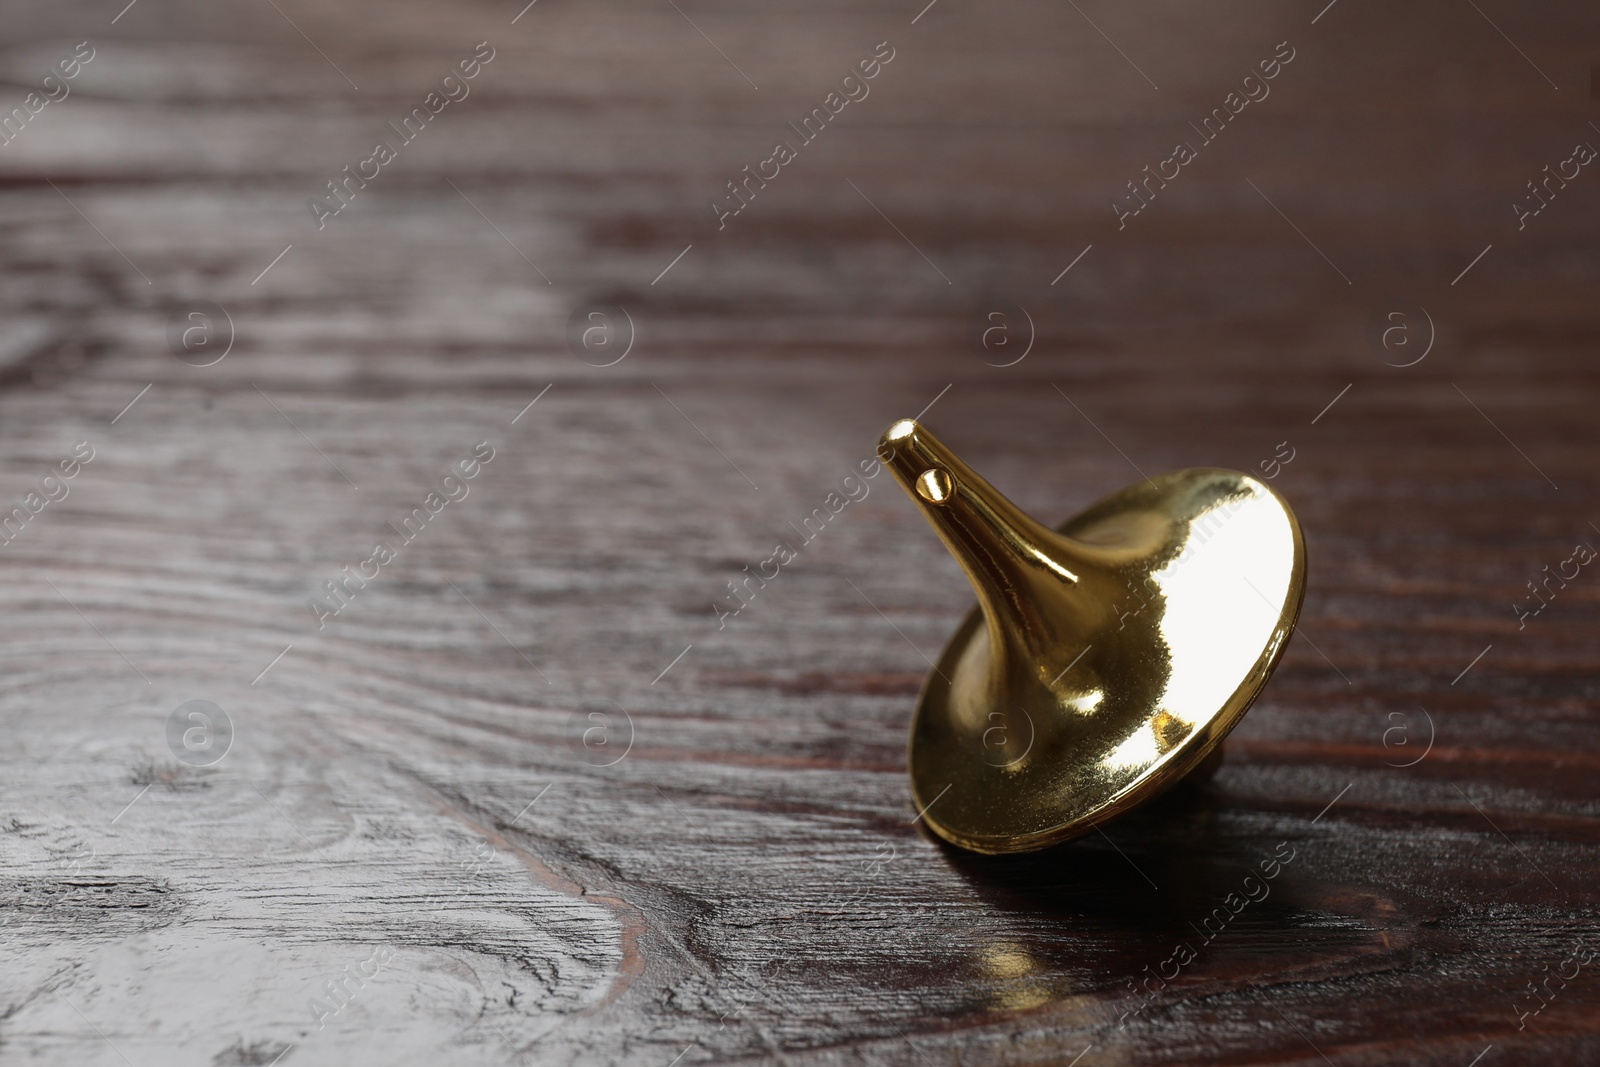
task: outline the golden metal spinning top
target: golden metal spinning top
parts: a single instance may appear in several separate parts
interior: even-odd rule
[[[909,742],[913,801],[936,833],[956,845],[988,854],[1030,851],[1082,836],[1220,758],[1219,746],[1265,685],[1291,635],[1304,593],[1305,551],[1299,524],[1286,502],[1265,483],[1240,472],[1202,467],[1163,474],[1106,497],[1052,531],[1023,513],[914,420],[900,420],[883,435],[878,452],[967,573],[979,601],[949,641],[922,689]]]

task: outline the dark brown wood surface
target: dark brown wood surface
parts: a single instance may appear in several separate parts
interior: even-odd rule
[[[1600,578],[1573,550],[1600,541],[1596,449],[1600,170],[1573,152],[1600,139],[1590,81],[1600,17],[1580,3],[991,4],[472,3],[120,0],[7,9],[0,115],[86,41],[94,56],[0,151],[0,508],[21,531],[0,548],[0,1064],[1080,1064],[1572,1064],[1600,1062],[1597,650]],[[921,676],[972,600],[957,568],[887,476],[872,480],[733,618],[729,588],[828,499],[893,419],[922,411],[935,431],[1033,514],[1051,523],[1144,473],[1202,464],[1269,472],[1305,525],[1311,568],[1301,630],[1216,774],[1080,843],[1026,859],[984,860],[935,843],[909,804],[903,742]],[[307,201],[364,159],[482,41],[494,56],[321,230]],[[168,741],[168,721],[191,699],[220,705],[235,733],[222,761],[194,767]],[[809,144],[792,128],[876,50],[893,55]],[[309,602],[383,542],[396,554],[320,628]],[[1120,228],[1114,202],[1183,140],[1197,155]],[[714,203],[783,141],[795,154],[720,230]],[[201,301],[224,309],[208,338],[222,362],[192,367],[171,346]],[[573,344],[594,305],[616,305],[609,350]],[[1245,90],[1258,94],[1207,144],[1194,126]],[[456,495],[406,544],[394,527],[447,487]],[[494,453],[469,482],[443,481],[483,441]],[[70,480],[40,482],[84,442],[94,455]],[[1288,53],[1264,89],[1245,75]]]

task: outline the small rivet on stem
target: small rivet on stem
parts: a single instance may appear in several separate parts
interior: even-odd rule
[[[915,480],[916,492],[920,498],[931,504],[942,505],[948,502],[954,491],[954,482],[949,472],[942,468],[934,467],[923,471]]]

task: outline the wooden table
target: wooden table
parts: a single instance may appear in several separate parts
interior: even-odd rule
[[[1600,15],[1559,3],[1112,5],[570,3],[115,2],[10,11],[3,94],[13,108],[85,40],[94,56],[0,148],[0,501],[13,517],[3,567],[0,812],[0,1064],[326,1064],[1481,1064],[1600,1062],[1597,649],[1600,581],[1572,552],[1600,540],[1596,464],[1598,174],[1571,159],[1575,142],[1600,143],[1589,79]],[[1052,522],[1144,473],[1203,464],[1271,472],[1305,525],[1312,569],[1301,629],[1218,774],[1077,844],[1030,858],[986,861],[937,844],[909,805],[903,742],[921,676],[971,601],[959,571],[887,476],[843,510],[734,618],[713,607],[828,497],[893,419],[927,409],[926,422],[1028,510]]]

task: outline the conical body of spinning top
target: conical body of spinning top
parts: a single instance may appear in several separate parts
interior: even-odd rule
[[[884,433],[878,452],[966,571],[979,604],[957,629],[922,689],[909,743],[913,801],[932,829],[953,844],[988,854],[1034,850],[1087,834],[1220,757],[1219,746],[1267,682],[1292,632],[1304,592],[1305,554],[1300,526],[1286,503],[1262,481],[1235,471],[1202,468],[1167,473],[1108,496],[1053,531],[1027,516],[914,420],[901,420]]]

